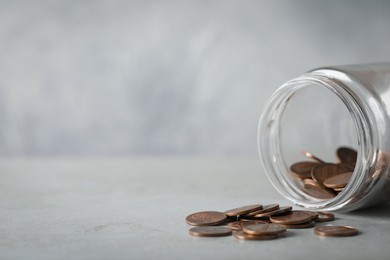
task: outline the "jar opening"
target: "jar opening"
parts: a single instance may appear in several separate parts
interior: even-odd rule
[[[356,172],[365,172],[366,166],[362,164],[362,153],[366,152],[367,141],[366,122],[358,104],[345,86],[327,78],[304,75],[296,79],[288,82],[276,91],[269,101],[260,121],[258,134],[259,152],[268,177],[277,190],[293,203],[311,209],[336,210],[350,202],[353,193],[358,189],[363,177]],[[303,155],[303,151],[307,151],[327,162],[337,163],[336,150],[340,147],[349,147],[358,151],[358,159],[352,178],[343,191],[333,198],[327,199],[316,198],[304,191],[302,180],[295,177],[289,169],[292,164],[301,161],[313,161]]]

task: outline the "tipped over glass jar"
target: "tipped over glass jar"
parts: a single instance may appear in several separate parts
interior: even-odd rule
[[[276,189],[286,198],[295,204],[311,210],[348,211],[390,201],[390,176],[389,172],[390,156],[390,63],[373,64],[324,67],[312,70],[282,85],[269,99],[260,120],[258,132],[258,141],[260,157],[268,177]],[[324,179],[349,172],[347,184],[335,191],[324,184]],[[339,170],[345,161],[338,154],[340,148],[356,152],[354,162],[350,163],[352,167]],[[314,162],[306,176],[297,174],[293,167],[297,162]],[[314,190],[312,185],[330,192],[331,196],[323,196]],[[321,175],[321,171],[326,175],[315,179],[313,175]]]

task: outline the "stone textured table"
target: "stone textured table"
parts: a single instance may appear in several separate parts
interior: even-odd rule
[[[267,241],[238,241],[234,237],[212,238],[195,238],[188,234],[188,226],[184,220],[189,213],[205,210],[224,210],[242,205],[256,203],[272,203],[289,204],[273,188],[267,180],[257,159],[232,158],[220,159],[201,158],[65,159],[1,159],[0,167],[0,259],[285,259],[390,259],[390,206],[386,205],[372,209],[367,209],[347,214],[336,214],[337,220],[328,224],[353,225],[361,230],[359,236],[343,238],[322,238],[315,235],[313,229],[289,230],[284,238]]]

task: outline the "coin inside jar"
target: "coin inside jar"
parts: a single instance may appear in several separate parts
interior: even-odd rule
[[[335,197],[335,193],[331,190],[323,187],[314,180],[310,179],[306,179],[302,182],[304,182],[303,190],[309,195],[320,199],[330,199],[334,197]]]
[[[356,163],[357,157],[357,152],[354,150],[350,148],[346,147],[341,147],[337,149],[336,153],[340,161],[345,163],[354,164]]]
[[[323,164],[321,164],[314,167],[311,173],[313,181],[314,179],[318,183],[322,185],[325,180],[333,176],[347,172],[347,169],[337,164],[327,163]]]
[[[292,165],[291,164],[290,170],[294,173],[296,177],[301,178],[299,179],[311,178],[311,172],[313,168],[319,164],[318,162],[302,161],[304,162],[299,162]]]
[[[345,187],[350,180],[353,174],[353,172],[346,172],[348,173],[339,174],[325,179],[323,183],[325,187],[336,189]]]

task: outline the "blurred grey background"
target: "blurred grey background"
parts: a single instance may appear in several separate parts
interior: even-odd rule
[[[12,1],[0,0],[0,156],[53,156],[202,155],[256,155],[256,135],[258,119],[268,97],[279,85],[309,69],[324,65],[347,64],[381,61],[390,61],[390,1],[112,1],[82,1],[68,0],[46,1]]]

